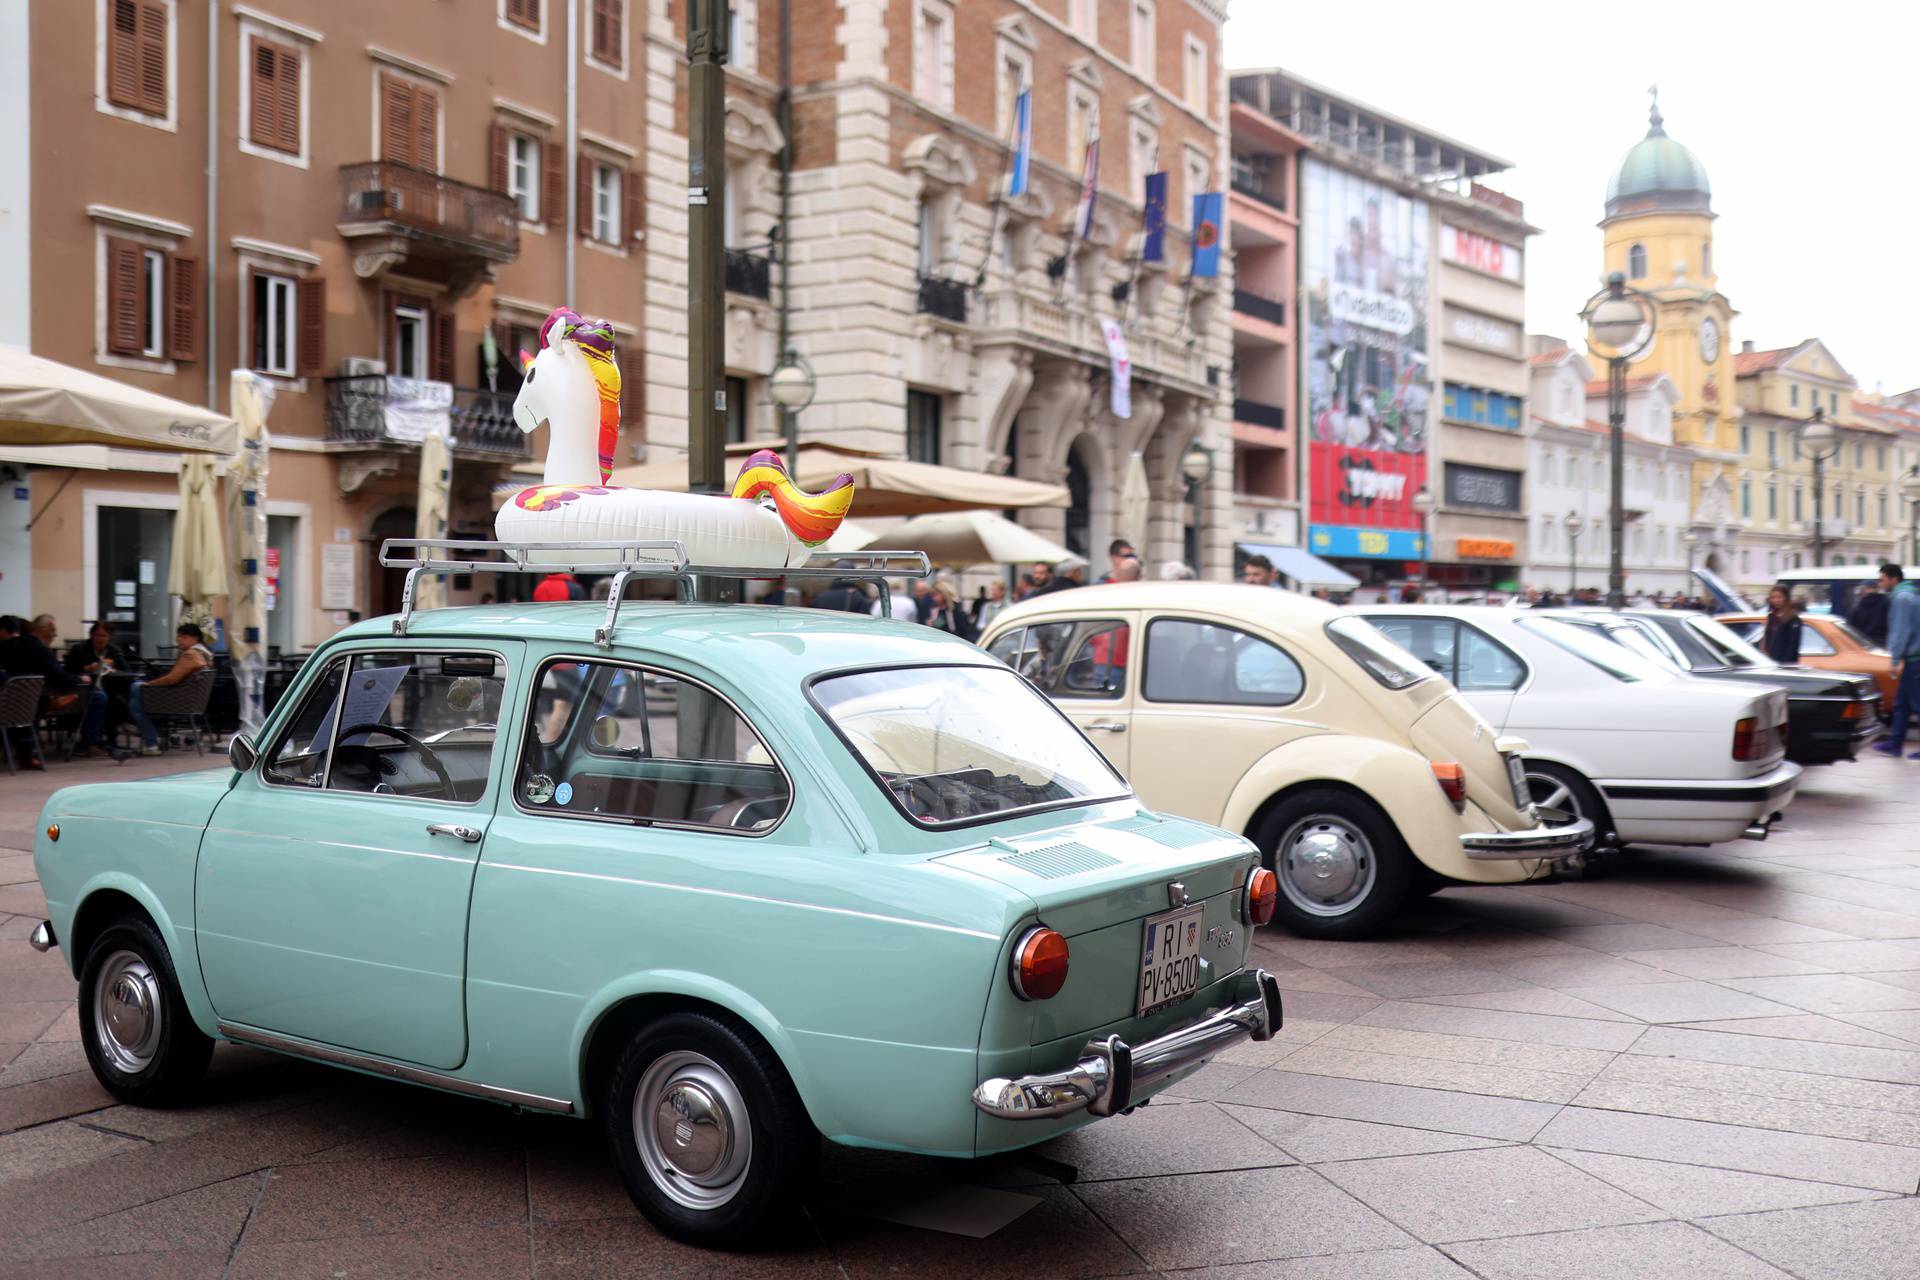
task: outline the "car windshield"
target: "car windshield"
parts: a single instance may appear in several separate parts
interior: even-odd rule
[[[1013,671],[998,667],[931,666],[881,669],[821,678],[810,687],[816,705],[905,814],[919,825],[936,827],[1045,806],[1119,798],[1129,794],[1126,784],[1064,716]]]
[[[1773,666],[1768,657],[1718,620],[1709,617],[1701,616],[1689,619],[1687,625],[1697,638],[1711,650],[1715,657],[1729,667]]]
[[[1389,638],[1370,622],[1357,616],[1340,617],[1327,624],[1326,631],[1333,642],[1381,684],[1391,689],[1403,689],[1435,675],[1434,671],[1416,656]]]
[[[1674,672],[1597,633],[1595,629],[1556,619],[1526,618],[1518,621],[1519,625],[1623,682],[1658,682],[1674,679]]]

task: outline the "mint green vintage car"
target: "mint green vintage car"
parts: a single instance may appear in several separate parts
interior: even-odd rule
[[[83,1044],[99,1080],[124,1101],[158,1106],[190,1097],[216,1041],[238,1042],[531,1110],[599,1118],[636,1204],[667,1234],[712,1246],[751,1240],[802,1190],[819,1141],[962,1158],[1021,1148],[1142,1103],[1233,1043],[1270,1038],[1282,1018],[1277,983],[1246,965],[1251,932],[1273,913],[1278,887],[1248,841],[1206,825],[1147,812],[1082,734],[1024,679],[974,647],[924,627],[809,609],[679,603],[599,605],[557,603],[439,610],[351,626],[310,658],[256,740],[235,739],[228,770],[64,789],[46,803],[34,852],[50,915],[33,942],[63,948],[77,976]]]

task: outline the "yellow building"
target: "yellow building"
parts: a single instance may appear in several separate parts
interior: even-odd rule
[[[1690,457],[1691,525],[1696,561],[1725,574],[1732,568],[1741,522],[1733,500],[1739,466],[1737,405],[1730,330],[1735,311],[1718,289],[1713,258],[1713,214],[1707,170],[1688,149],[1666,134],[1656,100],[1646,136],[1625,154],[1609,182],[1603,221],[1604,273],[1623,272],[1629,285],[1654,300],[1658,316],[1653,343],[1635,363],[1634,374],[1666,373],[1680,394],[1673,413],[1673,439]]]
[[[1900,431],[1881,414],[1856,408],[1857,384],[1821,341],[1811,338],[1794,346],[1756,351],[1749,342],[1735,355],[1741,460],[1735,507],[1746,528],[1728,577],[1751,594],[1764,591],[1780,570],[1814,565],[1816,522],[1826,564],[1877,564],[1894,556],[1905,514],[1894,484],[1901,467]],[[1814,463],[1800,435],[1816,412],[1838,431],[1815,488]]]

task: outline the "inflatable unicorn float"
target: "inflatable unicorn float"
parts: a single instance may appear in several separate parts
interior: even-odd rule
[[[809,494],[794,485],[778,453],[764,449],[747,458],[728,497],[609,486],[620,423],[620,381],[610,322],[584,319],[565,307],[553,310],[541,327],[539,353],[520,352],[525,377],[513,406],[514,422],[528,435],[544,423],[551,428],[542,482],[511,495],[495,518],[496,537],[502,542],[520,544],[614,540],[679,540],[691,564],[774,569],[800,566],[835,532],[850,507],[855,487],[851,475],[841,475],[823,493]]]

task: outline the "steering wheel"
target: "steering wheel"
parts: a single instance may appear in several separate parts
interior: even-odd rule
[[[359,723],[342,730],[337,741],[342,741],[363,733],[380,733],[398,740],[416,752],[434,774],[441,788],[443,798],[450,801],[458,801],[459,797],[449,772],[431,747],[410,732],[395,726],[372,723]],[[349,744],[360,748],[364,744]]]

